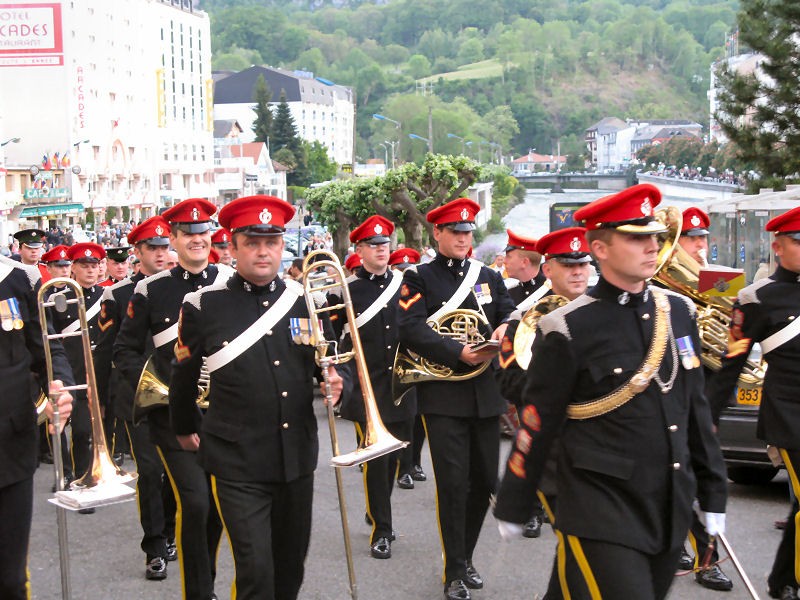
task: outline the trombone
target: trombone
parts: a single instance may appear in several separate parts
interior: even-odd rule
[[[405,447],[408,443],[399,441],[390,434],[381,420],[369,377],[349,290],[344,272],[336,255],[326,250],[318,250],[308,254],[303,263],[302,278],[305,300],[307,305],[313,341],[316,348],[316,360],[321,369],[325,383],[328,422],[333,456],[331,463],[334,467],[354,466]],[[329,383],[329,366],[345,363],[354,358],[365,405],[366,425],[363,446],[347,454],[339,454],[338,442]],[[326,340],[318,317],[321,313],[336,311],[344,308],[349,326],[352,343],[352,351],[339,353],[335,341]],[[348,573],[351,598],[357,600],[357,591],[342,478],[340,469],[335,469],[335,473]],[[323,303],[318,307],[313,295],[335,288],[341,288],[342,302],[331,306]],[[320,268],[332,267],[337,272],[332,282],[328,280],[328,274],[316,272]],[[326,355],[331,345],[335,352],[330,356]]]

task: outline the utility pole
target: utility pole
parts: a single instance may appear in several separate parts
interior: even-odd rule
[[[432,116],[432,106],[429,105],[428,110],[428,149],[429,153],[433,154],[433,139]]]

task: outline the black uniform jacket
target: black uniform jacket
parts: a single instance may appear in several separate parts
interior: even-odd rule
[[[580,537],[620,544],[651,554],[680,547],[690,526],[692,500],[697,496],[704,511],[724,513],[726,497],[726,472],[703,389],[703,369],[676,365],[669,342],[658,374],[663,382],[669,382],[675,366],[678,372],[671,390],[664,394],[654,379],[643,392],[612,412],[583,420],[566,419],[567,404],[593,401],[619,388],[639,370],[652,340],[655,307],[651,288],[639,294],[626,294],[602,279],[586,294],[540,319],[524,395],[525,406],[520,417],[521,423],[502,483],[495,512],[498,519],[521,523],[528,518],[533,495],[541,477],[552,441],[559,432],[557,490],[559,499],[557,519],[560,531]],[[680,294],[664,291],[670,303],[673,337],[691,343],[698,358],[700,346],[692,303]]]
[[[709,388],[709,399],[716,410],[721,411],[726,404],[753,344],[764,340],[800,317],[800,275],[779,266],[770,277],[758,281],[740,291],[732,314],[729,350],[727,356],[723,358],[721,370],[712,378]],[[796,336],[765,356],[768,364],[764,382],[757,431],[758,438],[783,449],[800,450],[800,397],[798,390],[800,379],[800,336]]]
[[[382,421],[386,423],[409,420],[416,415],[416,401],[411,393],[396,407],[391,396],[391,386],[393,367],[398,341],[397,317],[399,289],[387,300],[379,312],[358,330],[370,380]],[[379,298],[392,281],[393,271],[376,276],[360,266],[354,275],[348,278],[348,286],[355,316],[359,316]],[[345,380],[352,383],[352,390],[343,395],[340,415],[347,420],[362,422],[366,421],[364,400],[354,359],[341,366],[340,373]],[[352,338],[347,332],[343,336],[342,351],[349,351],[352,347]],[[346,316],[343,310],[339,316],[339,321],[344,321]]]
[[[192,274],[179,265],[146,278],[137,283],[126,310],[126,317],[121,324],[113,349],[114,364],[135,390],[148,355],[148,344],[152,344],[152,337],[177,323],[182,303],[186,294],[212,284],[218,276],[223,280],[230,276],[232,269],[223,265],[210,265],[200,273]],[[148,423],[159,444],[167,444],[174,449],[180,448],[169,426],[169,412],[166,406],[151,411],[148,415]],[[157,374],[164,382],[168,382],[174,353],[174,343],[167,343],[155,349],[152,354]]]
[[[97,324],[99,331],[94,356],[94,363],[99,395],[103,405],[112,406],[115,415],[129,421],[132,420],[132,408],[134,389],[129,380],[123,377],[117,369],[112,370],[113,362],[113,346],[135,287],[145,276],[141,272],[122,280],[104,289],[101,308]],[[146,355],[152,353],[152,344],[148,344]]]
[[[401,344],[433,362],[464,372],[473,369],[459,360],[463,346],[460,342],[438,335],[425,321],[451,298],[468,272],[469,260],[460,261],[439,254],[429,263],[408,268],[405,272],[399,300],[398,323]],[[479,376],[462,381],[435,381],[419,383],[416,387],[419,412],[462,417],[491,417],[505,413],[507,404],[500,394],[490,367]],[[488,339],[493,330],[504,321],[515,308],[501,276],[485,266],[481,266],[477,282],[460,307],[475,310],[483,309],[489,324],[482,333]],[[477,287],[480,294],[474,293]]]
[[[40,285],[40,273],[36,267],[29,267],[0,255],[0,301],[17,299],[23,327],[8,331],[0,328],[0,466],[0,488],[4,487],[32,476],[37,466],[37,440],[36,413],[30,395],[30,371],[36,374],[43,390],[47,390],[47,377],[42,335],[38,313],[37,295]],[[62,380],[65,385],[73,385],[74,381],[64,350],[57,340],[51,343],[54,378]]]
[[[82,383],[86,383],[86,375],[82,340],[79,336],[63,338],[63,345],[76,380]],[[78,321],[78,304],[67,304],[67,309],[63,312],[59,312],[53,307],[48,307],[49,322],[52,322],[54,330],[58,333],[62,333],[65,328]],[[92,307],[101,300],[104,288],[98,285],[87,288],[82,288],[87,315]],[[88,321],[89,335],[92,347],[96,344],[99,329],[97,324],[99,313],[95,313]],[[47,296],[51,298],[55,293],[63,293],[67,299],[72,299],[76,296],[70,287],[59,291],[54,291]]]
[[[515,305],[519,305],[523,301],[542,286],[547,280],[541,269],[534,278],[528,281],[522,281],[514,280],[511,284],[508,279],[504,280],[508,289],[510,297]]]
[[[209,408],[201,424],[196,406],[197,382],[203,356],[211,356],[236,338],[276,303],[289,285],[301,286],[295,282],[284,282],[277,278],[268,286],[254,286],[237,274],[223,284],[216,284],[186,297],[181,314],[180,338],[173,367],[170,391],[170,407],[173,430],[180,435],[201,433],[199,459],[205,470],[225,480],[256,482],[287,482],[313,472],[317,463],[318,447],[317,424],[312,405],[315,368],[314,346],[293,341],[290,318],[308,319],[308,311],[302,292],[287,313],[255,343],[232,361],[211,373]]]

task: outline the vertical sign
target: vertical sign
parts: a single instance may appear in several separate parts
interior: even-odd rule
[[[213,79],[210,78],[205,81],[206,87],[205,101],[206,115],[206,126],[208,131],[213,131],[213,123],[214,119],[213,112]]]
[[[64,65],[61,8],[61,3],[23,4],[0,4],[0,67],[59,66]]]
[[[157,112],[157,119],[158,127],[161,128],[166,127],[166,112],[165,103],[164,80],[164,69],[156,69],[156,84],[157,88],[156,92]]]

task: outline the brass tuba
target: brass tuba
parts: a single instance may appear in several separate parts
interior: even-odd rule
[[[152,354],[145,364],[135,390],[132,413],[133,424],[139,424],[148,413],[156,408],[168,406],[169,402],[168,397],[169,387],[156,371]],[[204,356],[198,383],[198,396],[197,401],[198,407],[204,410],[208,408],[208,399],[210,379],[205,358]]]
[[[676,207],[670,206],[656,211],[656,218],[670,229],[659,237],[660,249],[658,257],[658,269],[652,279],[666,288],[680,293],[691,299],[697,307],[697,321],[702,347],[701,361],[707,367],[715,371],[720,370],[722,357],[727,353],[729,329],[734,299],[729,297],[712,296],[698,292],[699,271],[706,265],[701,265],[684,250],[677,241],[680,234],[682,223],[682,214]],[[754,389],[762,386],[766,367],[766,363],[749,358],[737,380],[742,389]]]
[[[540,300],[523,315],[514,335],[513,347],[516,361],[522,370],[527,370],[532,357],[532,344],[535,338],[537,324],[541,317],[567,304],[569,301],[566,297],[554,294],[545,297]]]
[[[432,361],[408,349],[398,348],[393,366],[392,389],[392,396],[396,405],[399,405],[404,394],[414,385],[421,382],[439,380],[456,381],[467,380],[478,376],[488,368],[490,361],[484,362],[468,371],[458,372],[450,368]],[[472,345],[485,341],[485,337],[480,331],[480,326],[489,327],[488,320],[482,312],[469,309],[457,309],[444,314],[436,320],[430,320],[426,323],[441,336],[448,337],[465,345]]]

